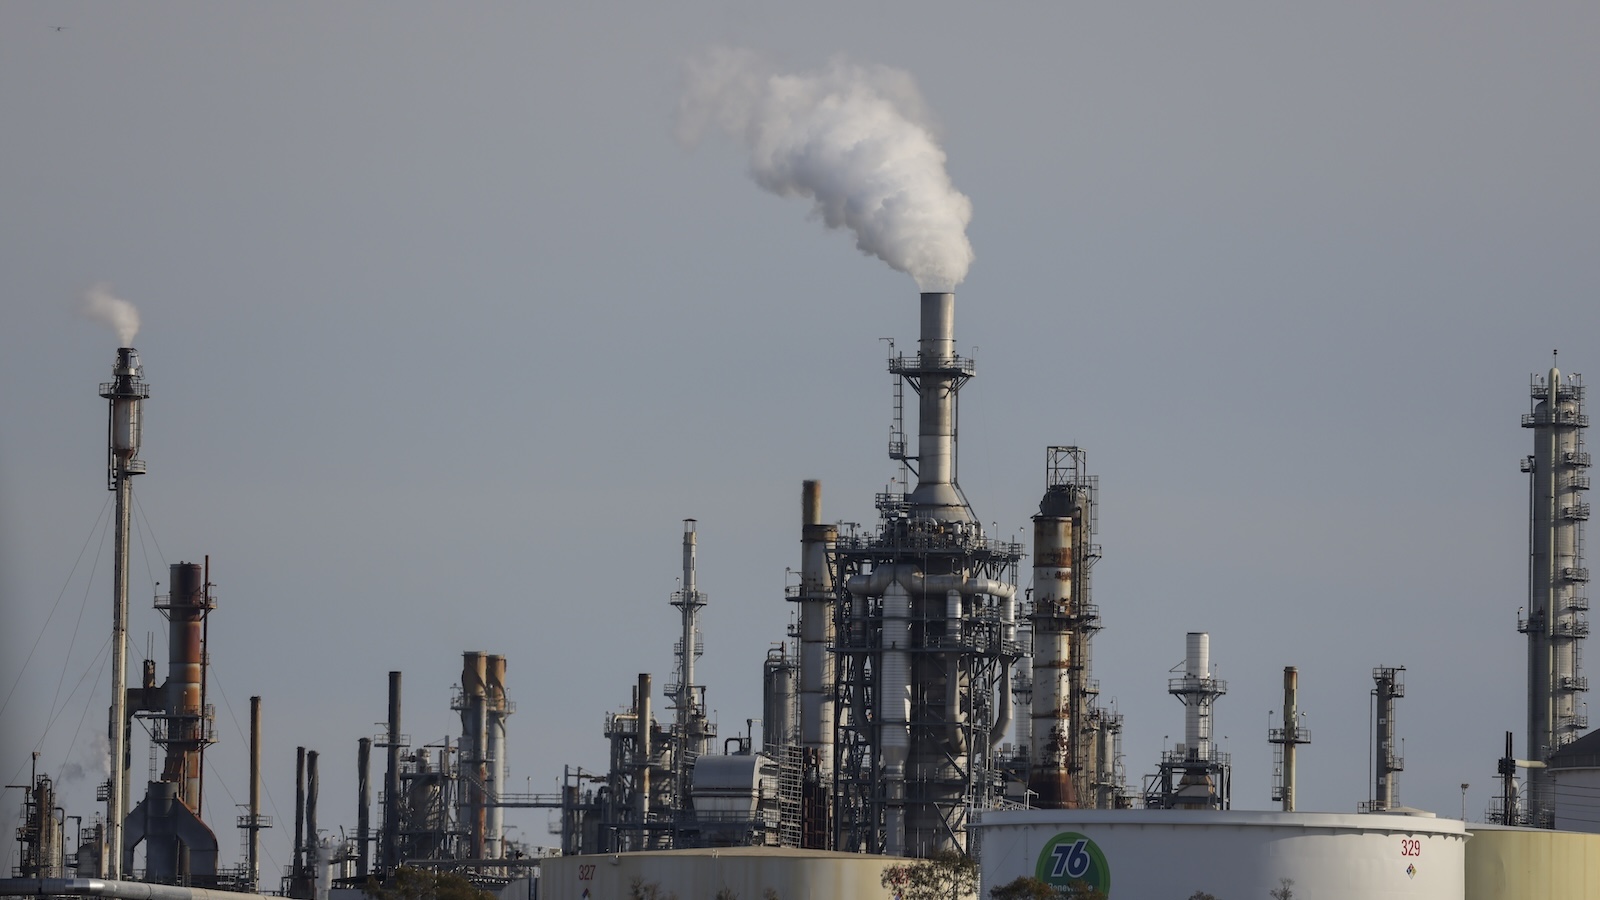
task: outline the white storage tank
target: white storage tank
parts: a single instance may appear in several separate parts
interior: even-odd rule
[[[981,873],[979,897],[1024,875],[1063,887],[1079,880],[1118,900],[1165,897],[1184,898],[1201,891],[1228,900],[1267,898],[1290,881],[1293,900],[1331,900],[1401,898],[1464,900],[1465,823],[1411,810],[1372,814],[1353,814],[1212,810],[985,810],[977,824]]]

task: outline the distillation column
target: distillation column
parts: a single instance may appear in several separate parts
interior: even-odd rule
[[[1095,479],[1085,473],[1086,454],[1078,447],[1047,447],[1046,490],[1034,523],[1033,607],[1030,622],[1035,644],[1031,677],[1030,778],[1031,802],[1043,808],[1108,807],[1111,777],[1102,771],[1097,733],[1101,716],[1091,715],[1095,690],[1090,674],[1090,640],[1100,627],[1098,612],[1089,599],[1089,571],[1100,550],[1092,543]]]
[[[831,557],[837,540],[837,527],[823,522],[821,481],[805,480],[802,489],[802,525],[800,581],[795,599],[799,604],[800,737],[805,757],[806,772],[802,816],[802,845],[811,849],[827,847],[829,804],[834,757],[833,742],[834,716],[834,671],[828,652],[834,640],[834,587]]]
[[[1396,774],[1404,769],[1404,759],[1397,753],[1396,742],[1395,700],[1405,695],[1403,676],[1406,667],[1378,667],[1373,670],[1375,707],[1374,750],[1375,779],[1373,800],[1367,805],[1370,811],[1383,811],[1395,808],[1398,794]]]
[[[112,706],[109,719],[110,779],[107,788],[106,843],[101,856],[101,877],[115,880],[122,877],[124,846],[123,826],[127,808],[127,732],[126,679],[129,573],[129,537],[131,521],[131,477],[146,472],[145,462],[138,458],[142,427],[141,406],[150,393],[142,378],[142,366],[135,348],[119,348],[112,382],[100,384],[100,396],[110,401],[108,424],[108,489],[115,491],[115,513],[112,658]]]
[[[1528,724],[1526,754],[1529,759],[1542,762],[1581,734],[1588,722],[1580,710],[1579,694],[1587,690],[1587,679],[1581,675],[1580,643],[1588,633],[1586,584],[1589,576],[1583,558],[1583,524],[1589,517],[1589,505],[1583,498],[1591,483],[1586,473],[1591,460],[1582,443],[1588,420],[1583,411],[1583,386],[1578,375],[1565,376],[1554,366],[1543,379],[1535,375],[1530,386],[1532,411],[1522,417],[1522,427],[1534,429],[1534,453],[1522,462],[1530,478],[1529,595],[1526,618],[1519,616],[1519,629],[1528,635]],[[1548,768],[1531,768],[1526,808],[1531,824],[1550,828],[1553,823],[1552,779]]]

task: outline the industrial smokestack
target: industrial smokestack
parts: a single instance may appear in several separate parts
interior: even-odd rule
[[[1310,730],[1301,727],[1297,705],[1298,685],[1298,672],[1296,667],[1290,666],[1284,668],[1283,728],[1269,730],[1269,742],[1277,746],[1279,782],[1275,787],[1273,799],[1281,802],[1283,811],[1295,811],[1297,795],[1297,745],[1310,743]]]
[[[821,773],[830,773],[833,768],[833,669],[827,651],[834,638],[833,606],[835,593],[829,558],[837,539],[837,528],[823,522],[821,481],[808,480],[803,482],[800,586],[797,598],[800,604],[800,662],[801,741],[809,757],[813,757]]]
[[[399,840],[400,803],[399,772],[400,766],[399,759],[402,746],[401,721],[401,671],[389,671],[387,732],[386,737],[387,763],[383,802],[383,832],[381,846],[381,857],[382,875],[386,877],[398,867],[400,861]]]
[[[505,685],[506,661],[504,655],[487,655],[486,665],[488,781],[486,787],[487,816],[486,851],[491,858],[499,858],[503,855],[501,847],[503,839],[503,809],[499,803],[509,774],[506,732],[506,719],[512,712]]]
[[[204,620],[209,606],[201,566],[181,561],[169,567],[169,592],[166,611],[169,622],[169,665],[163,704],[168,717],[167,752],[162,780],[179,785],[179,800],[198,814],[202,768],[200,755],[205,743],[202,691],[204,648]]]
[[[370,738],[363,737],[358,740],[358,769],[357,876],[364,879],[368,875],[370,859],[370,807],[371,803],[370,778],[370,755],[372,742]]]
[[[309,859],[314,862],[318,857],[316,850],[318,843],[317,809],[319,793],[319,772],[318,767],[319,753],[313,750],[306,753],[306,770],[305,831],[304,842]]]
[[[957,392],[974,371],[971,360],[957,357],[954,345],[954,294],[926,292],[921,295],[921,328],[918,354],[914,364],[902,358],[891,367],[910,380],[919,398],[918,484],[908,499],[916,514],[944,522],[972,522],[972,513],[957,485],[955,427]]]
[[[259,831],[262,826],[260,807],[261,732],[261,698],[253,695],[250,699],[250,758],[249,821],[247,828],[247,867],[248,889],[253,892],[258,889],[260,872],[259,863]]]
[[[484,847],[487,824],[485,786],[488,776],[486,760],[486,733],[488,729],[487,692],[487,660],[484,653],[466,650],[463,654],[463,668],[461,678],[461,711],[465,757],[463,764],[466,786],[462,799],[463,819],[468,825],[471,857],[475,859],[484,859]]]
[[[99,394],[110,401],[108,424],[108,488],[115,492],[112,660],[112,705],[109,718],[110,772],[107,795],[106,846],[101,856],[103,876],[113,880],[121,878],[124,857],[123,832],[128,800],[127,771],[127,736],[128,723],[126,677],[129,579],[129,539],[131,527],[131,477],[146,472],[145,462],[138,458],[142,428],[142,401],[149,397],[149,389],[142,379],[142,367],[136,350],[126,346],[119,349],[112,382],[100,384]],[[132,332],[119,327],[119,336],[128,335],[124,343],[131,341]],[[133,330],[137,331],[137,315],[133,316]]]
[[[293,841],[292,882],[300,880],[304,871],[304,842],[306,802],[306,747],[297,747],[295,826]]]

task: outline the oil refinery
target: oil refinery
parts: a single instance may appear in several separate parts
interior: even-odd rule
[[[26,793],[19,868],[0,884],[4,896],[96,896],[191,900],[266,892],[326,900],[412,865],[460,874],[505,897],[619,896],[640,877],[689,897],[732,884],[794,896],[883,895],[878,883],[895,860],[958,853],[979,861],[982,893],[1024,876],[1063,888],[1081,883],[1113,896],[1167,896],[1204,877],[1223,896],[1256,896],[1291,883],[1296,896],[1577,897],[1600,880],[1600,764],[1581,709],[1581,648],[1587,633],[1583,533],[1589,484],[1582,379],[1553,368],[1531,382],[1529,481],[1529,597],[1517,629],[1528,637],[1527,729],[1521,758],[1511,744],[1496,765],[1503,787],[1488,824],[1474,825],[1399,804],[1405,666],[1373,668],[1373,789],[1354,814],[1297,810],[1297,749],[1312,740],[1298,707],[1298,670],[1284,669],[1281,727],[1271,729],[1275,812],[1235,809],[1233,764],[1214,736],[1213,710],[1230,686],[1215,675],[1208,633],[1191,631],[1168,691],[1183,707],[1182,740],[1159,754],[1138,790],[1128,784],[1121,715],[1100,704],[1091,646],[1102,625],[1091,589],[1100,492],[1082,447],[1048,446],[1031,548],[987,533],[957,479],[959,395],[976,366],[956,350],[954,294],[923,292],[917,353],[887,359],[896,384],[889,452],[904,488],[877,494],[875,528],[826,520],[819,481],[801,483],[797,581],[779,598],[797,612],[762,664],[763,708],[741,734],[720,735],[695,664],[704,651],[701,618],[717,609],[699,588],[697,521],[684,519],[671,682],[639,672],[630,697],[596,729],[608,747],[600,764],[568,766],[558,793],[515,792],[506,763],[516,709],[508,655],[466,650],[451,704],[460,733],[437,743],[415,744],[403,726],[402,671],[389,672],[387,718],[377,734],[329,739],[355,744],[360,790],[353,831],[333,840],[319,826],[319,761],[346,755],[346,747],[297,748],[293,862],[280,874],[260,870],[259,833],[276,825],[260,808],[260,697],[252,697],[250,802],[237,819],[244,859],[224,866],[215,824],[201,819],[205,749],[217,740],[207,694],[208,636],[215,604],[207,564],[175,563],[156,607],[169,622],[165,679],[149,658],[135,686],[125,681],[129,481],[141,472],[142,405],[151,395],[136,350],[122,347],[100,395],[108,400],[108,484],[116,499],[110,735],[115,774],[100,787],[104,806],[70,843],[49,773],[34,771]],[[541,853],[506,837],[504,812],[546,809],[560,844]],[[151,755],[164,758],[136,801],[128,765],[134,721],[146,722]],[[917,396],[914,445],[902,420],[904,388]],[[373,816],[372,750],[384,760]],[[1018,567],[1031,555],[1032,587],[1018,586]],[[1235,861],[1226,873],[1209,869],[1218,857]]]
[[[1426,528],[1382,530],[1390,498],[1358,497],[1318,535],[1272,516],[1311,481],[1353,491],[1363,472],[1270,467],[1313,440],[1280,418],[1285,395],[1312,414],[1326,401],[1263,358],[1250,360],[1250,424],[1225,423],[1238,481],[1269,498],[1248,508],[1282,544],[1235,547],[1221,494],[1131,499],[1129,481],[1180,455],[1199,429],[1134,378],[1160,348],[1119,347],[1116,367],[1062,362],[1102,336],[1086,321],[1051,334],[1050,359],[997,355],[1028,375],[1026,408],[1053,436],[1020,440],[985,410],[974,347],[959,346],[957,293],[973,263],[971,199],[956,189],[929,113],[906,72],[837,59],[813,73],[778,73],[752,54],[719,50],[687,66],[678,124],[687,145],[720,128],[761,190],[810,203],[812,217],[916,284],[915,348],[885,337],[888,396],[874,399],[827,354],[876,334],[833,313],[781,311],[826,320],[828,347],[774,364],[770,321],[742,348],[816,404],[798,415],[768,397],[741,396],[817,462],[804,467],[745,446],[756,427],[726,402],[706,402],[708,434],[687,423],[702,377],[740,377],[651,332],[628,388],[650,407],[608,441],[546,413],[552,403],[624,419],[568,370],[544,379],[522,366],[571,337],[558,323],[510,341],[449,309],[427,327],[463,327],[468,354],[396,342],[371,380],[393,417],[370,416],[359,399],[330,400],[330,420],[359,422],[356,463],[332,464],[281,501],[307,549],[339,557],[341,542],[380,545],[342,585],[310,584],[247,608],[329,641],[265,647],[242,724],[221,685],[227,656],[258,637],[219,598],[228,556],[195,546],[154,574],[133,482],[142,475],[151,388],[134,341],[137,315],[124,316],[103,399],[112,579],[107,647],[63,700],[74,649],[33,667],[60,665],[46,731],[81,688],[95,693],[71,742],[82,799],[66,797],[68,759],[24,757],[15,869],[0,878],[0,898],[97,897],[121,900],[434,900],[442,879],[505,900],[909,898],[922,874],[949,875],[954,897],[1582,900],[1600,897],[1600,731],[1590,731],[1582,650],[1589,633],[1585,535],[1591,483],[1583,379],[1552,364],[1528,383],[1526,506],[1485,491],[1467,523],[1418,512]],[[1377,621],[1345,593],[1406,594],[1360,551],[1391,544],[1410,572],[1439,570],[1427,548],[1487,521],[1526,533],[1526,543],[1474,562],[1482,572],[1526,574],[1526,596],[1503,597],[1505,657],[1467,651],[1450,628],[1472,618],[1452,593],[1392,599],[1424,628]],[[435,418],[441,409],[478,405],[444,390],[424,401],[432,373],[496,356],[515,357],[514,400],[483,400],[477,423],[523,418],[540,434],[506,442]],[[790,500],[753,502],[736,490],[682,487],[664,449],[680,443],[758,458]],[[248,441],[294,443],[295,457],[257,448],[219,461],[220,480],[317,465],[331,447],[275,434],[284,406],[252,409]],[[374,475],[391,516],[342,497],[339,523],[318,522],[300,507],[390,452],[407,457],[403,476]],[[1004,503],[969,496],[961,478],[961,441],[1026,445],[1032,461],[966,484],[1026,483]],[[270,389],[302,372],[254,335],[211,351]],[[1469,668],[1518,695],[1440,711],[1427,687]],[[1432,455],[1453,451],[1415,418],[1431,383],[1408,367],[1390,410]],[[255,509],[208,501],[216,483],[180,466],[154,493],[195,483],[196,519],[239,518],[265,531]],[[1465,776],[1455,818],[1454,773],[1417,734],[1463,746],[1490,806],[1473,822]],[[745,537],[741,563],[766,570],[765,593],[721,594],[719,541]],[[685,260],[658,266],[599,226],[609,256],[583,278],[631,267],[674,279]],[[139,653],[131,572],[143,559],[162,626]],[[1143,441],[1164,445],[1102,486],[1100,463],[1130,453],[1129,417],[1157,423]],[[432,586],[406,585],[411,559],[457,537],[464,546]],[[539,441],[607,458],[605,480],[547,464]],[[1409,806],[1401,782],[1444,770],[1450,809]],[[499,500],[519,531],[486,541],[453,532]],[[1119,425],[1091,431],[1061,398],[1110,394]],[[513,573],[511,601],[488,612],[480,569],[488,560]],[[208,759],[247,746],[248,789],[235,795]],[[981,306],[970,319],[1005,341],[1057,323],[1011,321]],[[293,738],[272,731],[275,689],[292,674],[315,688],[285,703]],[[749,314],[727,306],[695,325],[734,345]],[[1207,564],[1230,551],[1260,569],[1246,587],[1217,577]],[[864,419],[885,427],[887,462],[855,458]],[[675,296],[657,305],[631,296],[626,316],[696,318]],[[747,615],[733,685],[718,622]],[[433,541],[417,539],[414,497],[441,496]],[[579,527],[542,503],[561,490],[597,517]],[[493,470],[486,493],[464,497],[453,479],[474,465]],[[1161,585],[1143,581],[1184,540],[1198,545]],[[1471,441],[1521,431],[1497,403],[1495,425],[1470,422]],[[441,465],[409,439],[431,431],[460,455]],[[639,512],[646,495],[690,503],[664,521]],[[876,466],[889,474],[825,492],[823,479]],[[1337,685],[1303,657],[1315,651],[1346,664]],[[620,586],[630,576],[675,586],[646,599]],[[515,769],[527,747],[553,748],[537,773]],[[1515,481],[1507,468],[1473,472],[1474,487]],[[698,229],[685,207],[657,230]],[[338,393],[325,377],[305,376],[306,394]],[[1272,665],[1233,668],[1241,645]],[[757,567],[748,550],[756,543],[783,548]],[[358,613],[341,608],[350,589],[370,592]],[[1052,269],[1050,290],[1073,290],[1071,274]],[[386,341],[385,323],[368,322],[361,340]],[[552,320],[576,302],[541,297]],[[1339,542],[1356,521],[1372,543]],[[750,257],[722,248],[712,270]],[[1157,527],[1182,538],[1142,544]],[[560,739],[582,727],[581,751]]]

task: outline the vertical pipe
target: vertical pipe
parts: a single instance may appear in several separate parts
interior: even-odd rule
[[[1282,712],[1284,727],[1282,750],[1283,758],[1282,810],[1288,812],[1295,811],[1296,795],[1296,747],[1298,743],[1298,713],[1297,708],[1298,676],[1297,667],[1288,666],[1284,668],[1283,679],[1284,696]]]
[[[126,683],[131,507],[131,477],[144,471],[144,463],[137,458],[141,436],[141,402],[148,397],[148,387],[142,381],[142,370],[136,349],[119,347],[113,382],[100,384],[100,396],[110,400],[108,423],[108,485],[115,493],[112,659],[112,704],[109,717],[110,771],[107,799],[106,843],[101,868],[105,877],[115,880],[121,878],[124,852],[123,826],[127,808],[127,710]]]
[[[829,558],[837,539],[836,526],[823,524],[821,481],[803,481],[800,598],[800,655],[801,741],[809,757],[815,758],[822,774],[831,772],[833,764],[833,673],[827,650],[833,639],[833,615],[834,587]]]
[[[369,873],[370,853],[370,811],[371,801],[370,778],[370,758],[372,742],[370,738],[364,737],[358,740],[358,799],[357,822],[357,877],[365,879]]]
[[[898,580],[888,585],[883,594],[882,659],[879,704],[880,751],[883,762],[886,802],[884,854],[899,857],[905,853],[905,822],[906,768],[910,747],[910,706],[911,595]]]
[[[641,833],[641,840],[647,846],[651,844],[649,826],[651,789],[650,784],[651,759],[653,754],[651,730],[651,675],[641,672],[638,676],[636,708],[637,721],[636,748],[638,756],[636,791],[637,814],[644,829]]]
[[[318,752],[313,750],[306,753],[306,773],[305,830],[304,840],[307,868],[314,868],[320,865],[320,859],[317,814],[319,790]],[[319,872],[311,880],[313,884],[321,876]]]
[[[399,825],[400,817],[399,760],[401,745],[401,671],[389,671],[387,750],[387,766],[385,778],[383,814],[384,818],[381,860],[382,874],[387,877],[399,865]]]
[[[292,880],[300,880],[304,871],[304,848],[303,840],[306,806],[306,747],[297,747],[296,781],[295,828],[293,838]]]
[[[259,863],[260,795],[261,743],[261,696],[251,696],[250,701],[250,762],[249,815],[250,827],[248,831],[247,860],[247,874],[249,891],[254,892],[258,889],[260,872]]]
[[[687,741],[691,721],[693,717],[693,693],[695,681],[695,604],[697,591],[696,555],[697,543],[696,524],[694,519],[685,519],[682,543],[682,588],[685,600],[682,618],[682,652],[680,694],[677,702],[680,733]]]

